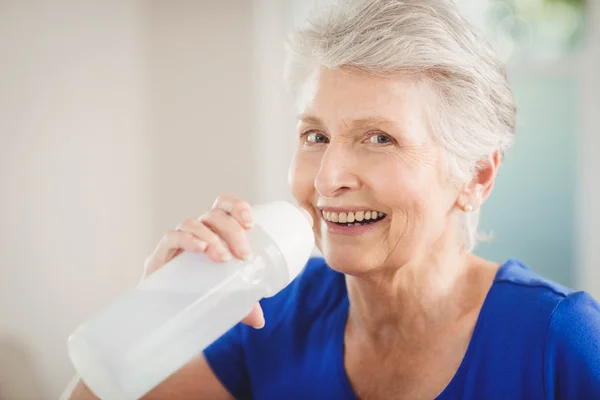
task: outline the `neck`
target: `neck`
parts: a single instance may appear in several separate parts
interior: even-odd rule
[[[349,325],[353,332],[371,339],[384,340],[388,337],[407,341],[418,340],[429,332],[436,331],[445,325],[454,323],[464,317],[478,311],[493,280],[496,268],[475,256],[458,250],[458,246],[438,246],[436,251],[430,251],[428,256],[420,260],[415,260],[400,266],[387,266],[361,277],[347,276],[346,279],[350,304]],[[490,268],[481,268],[482,265]]]

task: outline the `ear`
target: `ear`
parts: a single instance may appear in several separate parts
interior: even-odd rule
[[[490,195],[494,186],[499,168],[501,163],[501,156],[499,150],[480,161],[472,180],[466,184],[459,196],[457,202],[457,206],[466,212],[469,212],[480,208]]]

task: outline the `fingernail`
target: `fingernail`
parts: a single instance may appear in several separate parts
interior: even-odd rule
[[[251,212],[248,210],[243,210],[241,213],[241,218],[244,225],[248,229],[253,227],[254,223],[254,221]]]
[[[254,254],[251,252],[247,253],[244,257],[243,255],[243,259],[246,263],[247,262],[251,261],[254,257]]]
[[[265,324],[265,320],[263,319],[261,323],[261,324],[255,326],[255,329],[260,329],[264,328]]]

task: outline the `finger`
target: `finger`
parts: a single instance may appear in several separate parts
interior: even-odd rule
[[[231,257],[230,251],[221,238],[202,221],[198,219],[188,218],[176,228],[178,231],[189,232],[197,238],[208,243],[206,254],[214,261],[228,261]]]
[[[236,219],[244,228],[248,229],[252,228],[254,221],[250,204],[243,200],[242,200],[235,196],[228,194],[223,194],[217,198],[213,205],[213,209],[221,209]]]
[[[208,243],[196,237],[190,233],[173,230],[167,232],[163,237],[146,263],[147,268],[152,269],[163,265],[172,259],[178,250],[201,252],[205,251],[208,245]]]
[[[265,325],[264,313],[259,303],[256,303],[249,315],[245,317],[242,321],[245,324],[255,328],[260,329],[264,327]]]
[[[232,259],[232,255],[230,251],[225,248],[227,247],[223,245],[219,248],[215,248],[213,245],[208,247],[205,253],[210,260],[217,262],[228,262]],[[226,250],[221,250],[221,248],[225,249]]]
[[[223,239],[233,254],[238,258],[243,260],[249,257],[252,250],[248,238],[244,229],[235,218],[219,209],[215,209],[204,215],[201,219],[204,224],[213,231],[221,238]]]

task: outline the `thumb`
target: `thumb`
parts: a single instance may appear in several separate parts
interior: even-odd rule
[[[259,303],[256,303],[253,308],[251,312],[241,321],[245,324],[258,329],[264,328],[265,322],[263,311]]]

